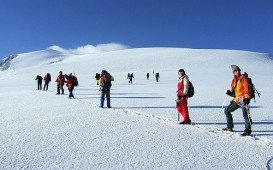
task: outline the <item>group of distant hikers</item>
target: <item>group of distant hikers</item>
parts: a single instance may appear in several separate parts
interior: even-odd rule
[[[127,79],[129,79],[129,84],[132,84],[133,83],[134,75],[133,73],[128,73],[127,75]],[[155,76],[156,82],[160,81],[159,80],[159,73],[156,73]],[[146,75],[147,80],[149,80],[150,76],[150,75],[148,72]],[[154,70],[153,73],[154,75]]]
[[[38,90],[42,90],[42,82],[44,79],[44,85],[43,90],[46,91],[48,90],[48,86],[51,80],[51,76],[48,72],[44,77],[43,79],[40,75],[37,75],[36,79],[34,80],[37,80],[38,84]]]
[[[158,83],[160,77],[159,75],[159,72],[155,73],[153,70],[153,74],[155,74],[155,78]],[[150,74],[148,72],[146,75],[147,80],[149,80]]]
[[[76,76],[71,73],[67,75],[63,75],[62,71],[60,71],[58,76],[57,77],[55,81],[57,84],[57,91],[56,95],[64,94],[64,84],[66,83],[67,88],[68,86],[69,96],[68,96],[71,100],[71,98],[75,98],[73,94],[74,87],[77,86],[78,86],[78,81]],[[44,79],[43,78],[39,75],[37,75],[36,79],[38,83],[38,90],[42,90],[42,81],[44,80],[44,87],[43,90],[46,91],[48,90],[48,86],[51,80],[51,76],[48,72],[44,77]]]
[[[231,83],[231,88],[225,93],[229,96],[233,97],[233,99],[230,103],[225,109],[224,112],[226,116],[227,123],[227,127],[223,128],[224,131],[228,131],[233,132],[234,125],[233,118],[231,113],[238,109],[238,108],[242,108],[243,115],[245,122],[245,131],[240,135],[245,136],[251,135],[252,131],[251,127],[252,125],[252,121],[250,115],[250,110],[249,108],[250,100],[255,97],[255,92],[259,95],[247,73],[241,73],[241,69],[235,65],[231,65],[232,72],[234,77]],[[185,124],[191,124],[191,120],[189,115],[188,106],[188,99],[194,95],[194,88],[192,84],[189,80],[189,78],[186,74],[184,69],[179,69],[178,74],[177,93],[176,106],[178,113],[182,116],[184,120],[178,123],[182,125]],[[101,94],[100,99],[100,103],[99,107],[104,109],[104,102],[106,97],[107,103],[107,107],[111,109],[110,92],[111,86],[114,79],[105,69],[100,73],[96,73],[96,81],[98,86],[99,84]],[[73,91],[74,87],[78,85],[78,81],[75,75],[71,73],[68,75],[63,75],[61,70],[55,82],[57,82],[57,95],[60,95],[60,89],[63,95],[64,93],[64,83],[68,83],[66,85],[69,91],[69,98],[74,98]],[[44,78],[45,83],[44,90],[48,90],[48,85],[51,80],[51,77],[49,73],[47,73]],[[38,87],[38,91],[42,89],[42,82],[43,78],[37,74]],[[128,73],[127,78],[128,79],[131,84],[134,77],[133,73]],[[156,80],[157,82],[159,77],[159,73],[155,73]],[[147,79],[149,79],[149,73],[147,73]]]

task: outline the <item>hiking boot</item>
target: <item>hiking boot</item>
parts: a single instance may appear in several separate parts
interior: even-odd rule
[[[226,127],[226,128],[221,129],[225,131],[233,132],[233,128]]]
[[[60,93],[56,93],[56,95],[60,95]]]
[[[244,130],[244,132],[240,135],[243,136],[250,136],[252,131],[250,130]]]
[[[183,120],[185,121],[179,122],[180,125],[187,124],[191,124],[191,120],[185,120],[187,121]]]
[[[99,106],[99,108],[103,108],[103,106]]]
[[[113,108],[111,106],[107,106],[109,108]]]

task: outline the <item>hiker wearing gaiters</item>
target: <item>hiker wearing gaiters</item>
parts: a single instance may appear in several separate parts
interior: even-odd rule
[[[231,89],[227,90],[226,94],[234,98],[226,108],[224,112],[225,112],[227,123],[227,127],[222,129],[224,130],[232,132],[234,127],[233,120],[233,118],[231,112],[233,112],[239,108],[242,108],[243,115],[245,122],[245,129],[243,133],[240,135],[245,136],[246,136],[250,135],[252,131],[251,129],[252,121],[250,115],[249,108],[249,104],[251,99],[254,98],[254,93],[255,93],[254,89],[254,85],[252,83],[251,79],[249,78],[247,73],[241,74],[241,70],[238,66],[234,65],[231,65],[234,77],[231,84]]]
[[[191,122],[190,118],[189,117],[188,106],[188,102],[187,102],[189,95],[188,97],[189,83],[189,78],[185,73],[184,69],[180,69],[178,72],[179,78],[177,86],[178,90],[177,91],[177,98],[176,102],[177,106],[177,111],[183,116],[184,120],[181,122],[178,123],[180,124],[190,124]]]

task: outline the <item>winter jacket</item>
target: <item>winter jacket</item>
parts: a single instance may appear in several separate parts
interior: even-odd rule
[[[51,76],[52,75],[49,74],[45,75],[44,79],[45,83],[49,83],[51,80]]]
[[[66,79],[68,79],[64,82],[68,83],[66,85],[69,89],[73,89],[75,85],[74,82],[74,76],[66,76]]]
[[[56,81],[58,85],[64,85],[64,81],[65,81],[64,75],[59,75],[56,80],[55,83]]]
[[[248,74],[246,73],[245,73],[239,77],[234,76],[234,80],[233,78],[231,85],[231,90],[232,92],[235,91],[235,96],[234,101],[239,103],[240,99],[244,98],[247,99],[251,99],[252,92],[250,87],[250,83],[248,78]]]
[[[39,84],[41,84],[43,79],[41,76],[37,76],[35,80],[37,80]]]
[[[178,87],[177,96],[180,97],[188,94],[189,84],[189,77],[185,74],[184,76],[180,77],[178,82],[177,87]]]

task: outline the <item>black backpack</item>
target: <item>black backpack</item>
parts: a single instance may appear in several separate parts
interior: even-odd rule
[[[73,76],[73,82],[74,86],[78,86],[79,84],[78,85],[78,80],[76,76]]]
[[[194,96],[195,91],[194,90],[193,84],[189,81],[189,87],[188,92],[188,96],[190,99],[193,95]]]
[[[111,78],[112,76],[108,73],[104,75],[104,82],[107,83],[111,83]]]
[[[104,75],[104,81],[103,86],[103,90],[110,90],[111,86],[112,86],[111,82],[112,76],[108,73]]]

